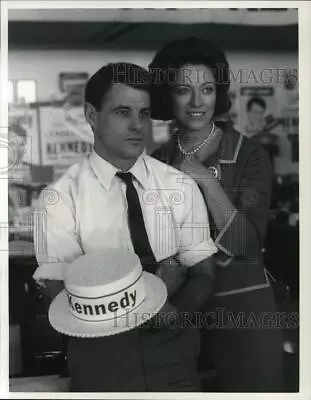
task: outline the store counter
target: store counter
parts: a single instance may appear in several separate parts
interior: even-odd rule
[[[48,305],[48,301],[38,288],[32,276],[37,266],[33,242],[24,240],[17,240],[9,242],[9,312],[10,334],[10,376],[33,377],[38,376],[45,383],[46,376],[58,374],[61,373],[63,344],[60,335],[50,326],[47,315]],[[36,382],[37,378],[33,378],[30,382]],[[25,381],[18,381],[21,383]]]
[[[49,376],[36,377],[14,378],[9,379],[9,391],[12,392],[69,392],[70,378],[62,378],[58,375],[51,375]]]

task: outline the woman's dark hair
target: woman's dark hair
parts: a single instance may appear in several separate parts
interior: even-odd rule
[[[95,74],[91,76],[86,85],[85,90],[85,101],[91,104],[98,111],[100,111],[102,106],[103,101],[106,95],[114,83],[121,83],[134,88],[150,92],[151,75],[147,70],[135,64],[121,62],[117,63],[111,63],[104,66],[98,70]]]
[[[189,37],[184,39],[174,41],[163,47],[155,56],[149,66],[149,71],[152,77],[151,98],[151,116],[153,119],[166,120],[173,120],[170,87],[176,82],[177,72],[181,67],[187,64],[197,65],[202,64],[211,69],[216,83],[216,100],[214,117],[225,113],[231,108],[231,103],[228,97],[228,92],[230,85],[229,66],[224,52],[212,43],[197,37]]]

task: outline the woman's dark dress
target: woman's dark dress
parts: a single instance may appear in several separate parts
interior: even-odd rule
[[[222,126],[223,134],[218,151],[204,163],[205,167],[218,165],[221,171],[220,183],[231,201],[238,210],[221,232],[217,231],[210,214],[211,234],[218,248],[218,252],[215,257],[217,266],[216,271],[215,294],[203,310],[210,313],[210,324],[202,330],[202,346],[199,361],[204,364],[210,356],[219,376],[221,391],[236,392],[272,392],[282,391],[282,342],[281,321],[278,315],[273,293],[266,275],[262,259],[262,249],[265,237],[269,210],[272,174],[269,156],[261,146],[246,138],[229,126]],[[176,143],[176,138],[172,137],[171,141],[153,153],[154,158],[178,167],[180,156]]]

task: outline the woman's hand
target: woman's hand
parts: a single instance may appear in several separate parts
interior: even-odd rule
[[[208,184],[209,179],[215,179],[213,174],[210,170],[206,168],[194,157],[190,158],[185,158],[182,162],[180,166],[180,169],[195,180],[197,184],[201,185]]]

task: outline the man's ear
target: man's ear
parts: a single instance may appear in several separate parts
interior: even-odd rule
[[[96,123],[97,113],[97,112],[94,106],[91,104],[87,102],[85,104],[85,117],[89,125],[94,129]]]

